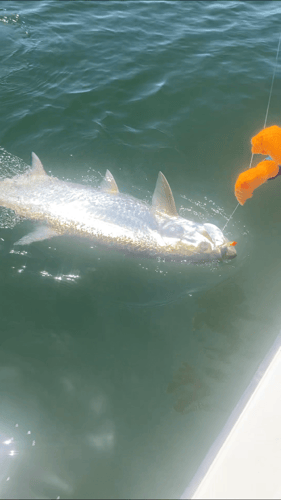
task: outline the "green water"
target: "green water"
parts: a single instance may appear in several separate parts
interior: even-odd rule
[[[251,200],[239,208],[225,230],[228,237],[237,241],[237,259],[225,264],[193,267],[132,258],[93,246],[90,242],[57,238],[18,249],[12,244],[32,229],[32,222],[16,220],[11,212],[0,209],[0,498],[180,498],[280,329],[280,306],[281,184],[280,177],[257,190]],[[22,171],[33,150],[51,175],[96,187],[108,167],[113,174],[121,191],[149,201],[160,169],[171,185],[179,212],[190,220],[212,222],[222,229],[237,203],[232,190],[238,174],[250,165],[250,139],[263,127],[280,31],[280,2],[185,2],[169,1],[147,2],[8,2],[0,3],[0,178]],[[267,125],[281,125],[281,84],[277,68]]]

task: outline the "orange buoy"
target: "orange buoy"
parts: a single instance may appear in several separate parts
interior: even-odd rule
[[[251,141],[252,145],[252,153],[255,154],[255,153],[259,154],[270,155],[271,157],[276,163],[281,164],[281,128],[275,125],[274,126],[268,127],[259,132],[256,136],[253,137]]]
[[[253,191],[269,179],[269,178],[274,177],[278,174],[279,170],[279,166],[275,161],[271,160],[264,160],[255,167],[248,169],[240,174],[236,182],[235,187],[235,195],[240,205],[244,205],[247,199],[251,198],[253,194]],[[280,131],[281,134],[281,128]]]

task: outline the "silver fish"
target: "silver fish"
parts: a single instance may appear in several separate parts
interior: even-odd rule
[[[218,227],[210,223],[200,224],[187,220],[178,215],[171,189],[164,175],[159,173],[151,205],[129,195],[120,193],[112,175],[108,170],[98,189],[60,180],[54,177],[47,175],[38,157],[32,152],[32,165],[30,170],[23,174],[0,181],[0,205],[15,211],[18,216],[41,222],[34,231],[17,241],[15,245],[23,245],[61,235],[76,235],[89,238],[96,242],[146,256],[155,256],[170,260],[193,262],[203,262],[224,259],[230,259],[236,256],[236,251]]]

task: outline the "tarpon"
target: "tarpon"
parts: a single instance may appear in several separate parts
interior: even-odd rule
[[[171,189],[163,173],[159,173],[151,205],[132,196],[120,193],[112,174],[107,170],[104,179],[99,187],[95,188],[61,180],[46,173],[38,157],[32,152],[32,164],[29,170],[23,174],[0,181],[0,205],[13,210],[18,216],[37,221],[34,231],[17,241],[15,245],[23,245],[61,235],[75,235],[89,238],[95,242],[140,255],[159,257],[164,259],[191,262],[200,262],[232,258],[236,256],[235,249],[217,226],[209,223],[201,224],[190,221],[178,215]]]

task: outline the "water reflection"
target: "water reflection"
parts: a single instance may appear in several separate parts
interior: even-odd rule
[[[6,346],[1,352],[1,367],[0,371],[1,387],[6,389],[0,391],[1,405],[1,417],[4,423],[0,423],[0,498],[75,498],[74,482],[78,482],[93,461],[97,460],[99,456],[106,456],[116,448],[116,431],[109,396],[104,388],[98,386],[94,365],[92,369],[84,368],[85,359],[83,346],[73,345],[73,340],[69,334],[62,335],[52,331],[42,333],[31,332],[30,327],[22,334],[18,331],[17,336],[6,340]],[[36,364],[40,358],[40,370]],[[32,358],[29,352],[32,345]],[[9,345],[13,347],[11,354]],[[48,391],[43,390],[48,385]]]
[[[3,444],[8,445],[12,443],[13,439],[14,438],[11,438],[3,442]]]
[[[101,415],[105,412],[108,407],[108,402],[107,398],[103,395],[99,394],[100,395],[96,395],[89,403],[92,410],[94,414],[98,415],[97,416]]]
[[[115,442],[115,434],[113,424],[111,420],[105,420],[100,424],[98,432],[95,434],[91,434],[87,435],[87,442],[89,446],[95,450],[102,452],[106,452],[113,451],[114,446]]]
[[[115,435],[113,423],[110,419],[100,420],[97,429],[95,423],[91,426],[94,432],[86,433],[82,432],[78,439],[71,440],[71,436],[67,432],[64,437],[61,428],[61,439],[56,443],[46,435],[46,429],[42,429],[41,436],[38,432],[39,447],[38,452],[34,454],[30,453],[31,447],[35,448],[35,440],[29,441],[28,437],[32,434],[32,430],[26,432],[18,423],[14,437],[7,437],[3,431],[3,427],[0,423],[1,436],[3,440],[0,444],[0,498],[28,498],[32,499],[49,498],[77,498],[73,485],[74,477],[77,483],[88,468],[86,464],[93,460],[93,456],[111,452],[115,443]],[[69,476],[69,470],[72,470],[72,480]],[[90,474],[96,475],[93,469]],[[75,470],[72,468],[75,462]],[[80,461],[82,455],[84,460]],[[86,448],[91,452],[87,453]]]
[[[17,476],[17,472],[19,465],[18,460],[22,460],[27,450],[30,446],[30,442],[24,438],[22,434],[19,430],[19,425],[17,424],[13,426],[4,419],[0,424],[0,494],[1,498],[12,498],[15,496],[9,494],[7,488],[15,488],[15,479]],[[4,399],[2,396],[2,419],[5,413],[3,410],[4,406],[3,403]],[[12,431],[14,436],[7,437]],[[14,461],[15,457],[17,461]],[[7,485],[8,481],[10,485]]]

